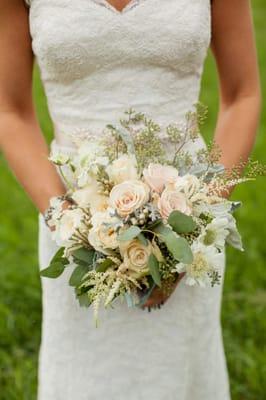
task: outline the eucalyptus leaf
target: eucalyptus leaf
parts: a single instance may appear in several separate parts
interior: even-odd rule
[[[137,237],[137,238],[140,242],[142,244],[145,246],[148,246],[149,242],[147,238],[145,237],[143,233],[140,233]]]
[[[64,248],[62,247],[58,249],[58,250],[53,257],[50,263],[50,265],[56,262],[60,262],[64,264],[65,265],[69,263],[68,259],[64,257],[63,258],[64,252]]]
[[[81,248],[76,250],[73,253],[73,257],[78,260],[81,261],[85,262],[86,264],[90,265],[93,263],[93,259],[94,257],[95,251],[91,249]]]
[[[91,303],[91,301],[89,299],[88,292],[82,294],[77,296],[79,303],[81,307],[89,307]]]
[[[192,263],[193,259],[193,254],[189,245],[189,244],[185,238],[179,237],[175,234],[173,235],[168,235],[166,238],[165,242],[168,249],[172,254],[176,260],[183,263],[188,264]]]
[[[159,263],[157,259],[154,254],[151,254],[149,257],[148,261],[148,265],[150,273],[153,279],[157,286],[161,286],[161,278],[159,268]]]
[[[141,233],[141,229],[139,227],[135,226],[131,226],[131,227],[124,231],[118,236],[118,240],[121,241],[127,241],[131,240],[135,238]]]
[[[168,218],[168,222],[172,227],[175,232],[180,234],[183,233],[188,233],[192,232],[196,229],[197,225],[191,216],[189,216],[177,210],[175,210],[170,214]]]
[[[96,269],[95,267],[96,272],[105,272],[108,268],[114,264],[112,260],[108,258],[107,257],[104,261],[97,265]]]
[[[88,267],[82,265],[78,265],[73,271],[69,280],[69,285],[74,287],[80,285],[81,281],[84,276],[88,271]]]
[[[165,243],[168,249],[172,254],[177,261],[182,262],[186,264],[190,264],[193,260],[193,255],[191,249],[187,240],[181,237],[169,227],[164,225],[165,224],[161,224],[155,227],[154,231],[159,234],[160,239]]]
[[[53,279],[58,277],[64,272],[65,266],[61,261],[56,261],[52,263],[51,262],[50,266],[40,271],[40,274],[42,277],[53,278]]]

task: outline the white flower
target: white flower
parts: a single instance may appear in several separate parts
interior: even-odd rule
[[[244,251],[241,236],[238,231],[235,218],[231,215],[233,214],[227,214],[228,226],[229,234],[226,239],[226,242],[233,247],[241,251]]]
[[[213,245],[217,247],[217,248],[221,250],[223,249],[225,245],[225,241],[229,233],[228,227],[229,223],[228,224],[228,219],[223,217],[224,218],[214,218],[211,223],[207,225],[202,233],[199,237],[199,239],[204,245],[208,246]]]
[[[81,189],[75,191],[72,196],[73,200],[81,207],[85,207],[83,208],[89,207],[92,214],[98,211],[103,211],[107,209],[108,205],[108,197],[98,193],[99,190],[98,185],[96,180],[91,178],[90,183],[90,184]]]
[[[205,246],[199,242],[194,242],[191,247],[193,254],[193,262],[190,264],[179,263],[176,265],[176,269],[179,273],[186,272],[185,281],[189,286],[193,286],[197,284],[204,287],[210,283],[210,279],[208,274],[212,273],[214,271],[220,271],[223,263],[224,257],[223,253],[220,253],[215,247],[211,246]]]
[[[62,212],[62,215],[56,225],[56,230],[54,233],[54,237],[58,244],[60,242],[61,244],[71,239],[71,238],[78,228],[81,227],[84,215],[81,209],[77,208],[73,209],[67,209]]]
[[[109,165],[107,166],[106,171],[111,181],[117,184],[121,183],[127,180],[134,180],[138,178],[137,168],[137,164],[136,160],[134,156],[130,156],[126,154],[124,154],[115,160]]]
[[[119,244],[117,238],[117,229],[119,225],[120,227],[121,222],[118,218],[113,216],[107,211],[105,212],[96,212],[93,216],[91,220],[92,226],[93,226],[89,232],[88,239],[90,243],[96,250],[106,254],[108,254],[111,249],[116,249]]]
[[[206,214],[211,216],[215,218],[222,218],[227,216],[231,209],[231,202],[227,200],[220,197],[215,196],[211,196],[206,193],[199,193],[190,200],[194,202],[193,207],[193,211],[195,215]]]
[[[201,187],[201,184],[200,180],[194,175],[188,174],[181,177],[177,180],[176,181],[174,185],[175,189],[184,192],[185,196],[189,199],[191,199],[195,194],[199,192]]]
[[[110,206],[116,210],[121,217],[125,217],[132,213],[143,205],[148,202],[150,192],[149,188],[146,184],[141,181],[135,180],[128,180],[113,187],[110,193]]]
[[[70,159],[69,155],[63,153],[59,153],[60,152],[56,153],[52,153],[50,157],[49,156],[49,160],[53,162],[55,165],[62,166],[66,164],[70,161]]]
[[[78,149],[77,153],[74,158],[73,163],[75,167],[75,174],[79,187],[83,187],[91,183],[91,178],[95,176],[98,172],[99,164],[106,167],[109,161],[107,157],[104,156],[103,152],[103,148],[96,142],[84,142]]]

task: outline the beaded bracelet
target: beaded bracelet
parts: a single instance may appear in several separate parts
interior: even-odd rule
[[[52,218],[54,209],[55,209],[54,206],[50,206],[44,211],[43,216],[45,223],[49,228],[51,227],[49,223]],[[73,203],[73,201],[66,193],[65,195],[57,196],[54,198],[62,202],[67,201],[71,203]]]

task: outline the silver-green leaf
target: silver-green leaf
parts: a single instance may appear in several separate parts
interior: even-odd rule
[[[154,254],[151,254],[149,257],[148,261],[148,265],[150,273],[153,279],[157,286],[161,286],[161,278],[159,268],[159,263],[157,259]]]
[[[118,236],[118,240],[121,241],[127,241],[131,240],[135,238],[141,233],[141,229],[139,227],[135,226],[131,226],[131,227],[124,231]]]
[[[170,214],[168,218],[168,222],[176,233],[180,234],[183,233],[188,233],[192,232],[196,229],[197,225],[191,216],[189,216],[177,210],[175,210]]]

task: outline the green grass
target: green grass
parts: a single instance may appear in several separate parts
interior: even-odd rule
[[[0,276],[0,400],[36,400],[36,379],[38,348],[40,341],[41,295],[37,261],[37,214],[34,208],[7,168],[4,160],[0,158],[1,177],[0,196],[1,223],[0,228],[0,257],[1,261]],[[234,251],[228,251],[228,259],[224,293],[223,312],[223,322],[225,346],[229,367],[233,400],[261,400],[265,398],[266,388],[266,355],[264,343],[266,328],[265,310],[266,300],[266,280],[264,270],[266,255],[265,239],[266,235],[266,226],[263,214],[265,210],[265,181],[261,178],[257,182],[244,185],[235,191],[234,198],[240,198],[246,204],[238,213],[239,224],[248,251],[244,254]],[[206,137],[210,138],[214,129],[218,103],[216,75],[213,60],[209,55],[202,83],[202,101],[208,105],[210,111],[206,129]],[[266,77],[266,27],[265,23],[266,5],[264,0],[254,0],[253,5],[262,83],[265,99]],[[49,141],[52,135],[52,129],[39,79],[36,72],[34,90],[40,123]],[[266,162],[265,115],[264,110],[254,156],[262,161]]]

